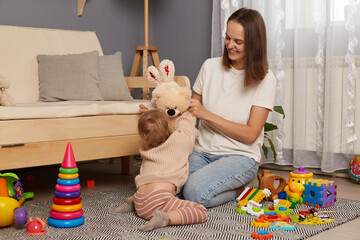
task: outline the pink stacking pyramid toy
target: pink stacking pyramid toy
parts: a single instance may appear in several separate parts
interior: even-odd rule
[[[63,228],[76,227],[82,225],[84,222],[83,212],[82,208],[80,187],[78,170],[72,148],[70,143],[68,143],[61,167],[60,166],[59,173],[57,183],[55,187],[56,190],[54,194],[53,203],[51,206],[50,216],[48,219],[48,223],[50,226]]]
[[[77,167],[71,144],[72,143],[68,142],[67,146],[63,160],[62,165],[63,168],[75,168]]]

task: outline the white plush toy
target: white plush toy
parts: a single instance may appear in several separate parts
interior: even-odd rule
[[[182,87],[177,84],[174,80],[174,76],[175,70],[173,62],[165,58],[159,65],[158,70],[155,66],[150,66],[147,71],[148,80],[157,84],[155,88],[152,93],[151,106],[148,106],[149,109],[156,108],[164,110],[171,119],[186,111],[189,107],[191,96],[191,90],[187,87]]]
[[[3,106],[14,106],[15,104],[15,100],[8,94],[7,90],[10,86],[10,83],[8,79],[1,75],[0,76],[0,105]]]

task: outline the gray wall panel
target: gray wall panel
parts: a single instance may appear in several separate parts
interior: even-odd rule
[[[144,44],[144,39],[143,0],[87,0],[82,18],[77,16],[77,0],[0,0],[0,24],[7,25],[55,28],[77,30],[94,30],[97,34],[105,54],[112,54],[119,50],[123,53],[124,71],[129,76],[135,52],[135,46]],[[211,20],[212,2],[208,0],[149,0],[149,44],[157,46],[160,59],[168,58],[174,61],[177,75],[187,75],[193,83],[204,60],[210,56],[211,32]]]

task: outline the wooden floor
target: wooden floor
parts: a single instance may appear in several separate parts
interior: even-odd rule
[[[133,176],[128,176],[120,175],[121,169],[121,160],[117,159],[113,161],[105,160],[81,163],[78,163],[80,181],[82,194],[85,194],[102,191],[109,191],[123,187],[134,186],[134,177],[139,173],[140,161],[135,160],[135,171]],[[51,200],[54,195],[54,190],[58,176],[60,166],[47,166],[49,167],[30,168],[23,170],[19,170],[7,171],[17,174],[20,178],[25,192],[35,192],[35,197],[31,200],[26,201],[36,202],[47,200]],[[308,239],[314,240],[321,239],[331,240],[334,239],[360,239],[359,229],[360,225],[360,218],[357,219],[332,229],[319,234]],[[320,175],[314,175],[314,178],[321,178],[335,181],[337,185],[337,194],[338,198],[345,198],[360,201],[360,184],[355,183],[349,179],[343,178],[336,178]],[[280,171],[271,169],[271,173],[281,175],[287,180],[289,177],[289,171]],[[87,187],[86,180],[94,180],[95,187]],[[258,186],[258,180],[255,179],[248,185],[253,186]],[[260,168],[260,172],[266,169]]]

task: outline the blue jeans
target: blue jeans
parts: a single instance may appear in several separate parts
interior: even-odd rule
[[[189,158],[189,177],[182,191],[183,197],[188,200],[202,204],[207,208],[214,207],[225,203],[235,199],[237,197],[235,189],[244,186],[255,178],[258,172],[259,164],[253,159],[243,155],[214,155],[206,153],[193,151]]]

